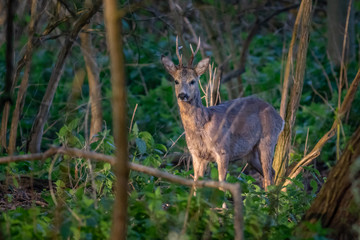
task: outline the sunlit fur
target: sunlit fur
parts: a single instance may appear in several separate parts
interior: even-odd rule
[[[279,134],[282,130],[284,121],[273,107],[269,104],[255,97],[248,97],[236,99],[219,105],[206,108],[202,104],[198,83],[198,79],[205,71],[208,67],[209,59],[204,59],[195,67],[176,66],[171,60],[166,57],[162,57],[162,62],[166,70],[170,73],[174,80],[176,95],[182,121],[185,131],[187,145],[192,157],[194,170],[194,181],[203,176],[209,161],[216,162],[218,166],[219,177],[219,181],[224,181],[226,176],[229,162],[241,159],[245,159],[260,173],[264,176],[264,184],[265,190],[272,182],[273,171],[272,166],[274,150]]]

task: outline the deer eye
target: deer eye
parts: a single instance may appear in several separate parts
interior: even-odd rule
[[[175,84],[178,85],[179,83],[179,81],[175,80]]]
[[[190,85],[194,85],[195,84],[195,80],[192,80],[190,83]]]

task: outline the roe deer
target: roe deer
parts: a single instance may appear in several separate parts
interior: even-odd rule
[[[263,184],[265,191],[272,182],[273,171],[272,166],[274,150],[279,135],[283,128],[284,121],[273,107],[269,104],[255,97],[247,97],[235,99],[215,106],[207,107],[203,106],[201,99],[198,83],[199,77],[208,69],[209,63],[209,58],[202,59],[194,68],[192,65],[193,59],[200,46],[200,39],[195,53],[190,45],[192,53],[188,66],[184,66],[182,62],[182,55],[179,54],[178,39],[176,39],[176,53],[180,64],[176,66],[168,57],[162,56],[161,60],[168,73],[173,77],[175,84],[175,91],[182,121],[185,131],[187,145],[192,157],[194,172],[194,181],[203,176],[209,161],[217,163],[219,181],[224,181],[226,176],[229,162],[241,159],[246,159],[264,178]]]

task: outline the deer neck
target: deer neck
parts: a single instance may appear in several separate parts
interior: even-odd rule
[[[178,100],[179,110],[180,108],[180,113],[185,132],[192,131],[202,130],[204,125],[209,121],[209,114],[207,108],[203,106],[201,100],[200,96],[199,96],[188,102],[185,102]]]

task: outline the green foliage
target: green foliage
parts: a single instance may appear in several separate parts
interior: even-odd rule
[[[19,206],[14,209],[1,209],[0,224],[6,239],[52,239],[56,233],[63,239],[109,239],[112,216],[114,174],[109,163],[90,162],[86,159],[63,157],[58,157],[35,162],[25,161],[0,166],[1,188],[9,180],[10,185],[0,191],[0,195],[9,206],[16,201],[16,191],[21,191],[21,176],[28,176],[47,181],[51,177],[52,193],[47,186],[38,193],[46,205],[38,205],[35,199],[30,199],[32,206]],[[129,151],[130,161],[152,167],[187,178],[194,172],[172,164],[163,156],[168,153],[183,152],[186,145],[183,136],[173,147],[173,142],[183,131],[170,77],[163,69],[159,60],[162,54],[175,57],[174,50],[175,37],[174,28],[166,1],[158,1],[159,9],[166,10],[158,13],[156,8],[142,8],[128,14],[122,21],[123,27],[128,97],[128,114],[129,122],[138,103],[129,137]],[[231,194],[212,189],[197,189],[196,196],[192,196],[190,188],[170,183],[142,173],[131,171],[129,180],[128,239],[230,239],[234,238],[233,221],[233,202]],[[226,178],[228,182],[241,183],[244,207],[244,233],[246,239],[292,239],[292,231],[298,224],[326,179],[322,175],[327,168],[334,165],[337,151],[334,138],[324,146],[315,166],[304,167],[304,173],[295,178],[284,192],[273,186],[266,192],[257,184],[258,180],[249,175],[241,174],[242,168],[233,168]],[[76,71],[85,67],[80,45],[75,43],[66,62],[44,131],[43,150],[50,145],[83,148],[110,155],[114,154],[114,142],[111,131],[112,121],[110,68],[103,23],[91,25],[91,34],[100,74],[104,127],[93,142],[87,142],[89,119],[89,88],[86,77],[79,97],[69,106],[68,100],[73,87],[72,82]],[[315,11],[311,35],[303,93],[296,119],[296,124],[290,158],[291,164],[299,161],[331,127],[338,111],[338,97],[336,79],[339,74],[339,69],[332,67],[327,58],[325,18],[319,17]],[[248,35],[251,24],[260,19],[255,11],[244,12],[233,2],[206,0],[200,3],[196,1],[183,9],[197,34],[201,36],[205,53],[216,66],[221,65],[224,74],[237,68],[243,44]],[[285,24],[294,14],[285,12],[263,24],[251,43],[243,77],[244,96],[255,94],[279,108],[284,65],[283,55],[287,53],[292,27]],[[58,58],[59,47],[72,25],[68,22],[62,22],[58,27],[53,39],[45,39],[33,55],[28,89],[22,114],[17,142],[18,154],[23,154],[28,137],[55,63]],[[358,123],[360,115],[360,91],[355,98],[352,109],[341,127],[340,144],[342,148]],[[231,22],[230,30],[220,27],[221,34],[217,34],[215,24],[212,35],[204,31],[193,6],[199,7],[216,22]],[[330,230],[322,228],[319,223],[305,225],[313,232],[314,239],[323,239]],[[6,66],[6,43],[0,45],[0,78],[5,80]],[[26,31],[19,31],[16,46],[16,61],[27,41]],[[210,163],[206,179],[218,180],[218,175],[216,164]],[[347,65],[348,82],[352,80],[359,65],[354,61]],[[224,55],[223,62],[216,62],[214,50],[211,41],[217,41],[217,46]],[[22,16],[16,16],[15,25],[20,26],[29,24],[29,12]],[[71,9],[83,10],[83,1],[69,1]],[[228,87],[224,83],[220,89],[222,100],[227,101]],[[191,40],[185,26],[181,26],[185,41]],[[190,51],[185,45],[181,52],[186,56]],[[224,201],[229,209],[218,209]],[[360,4],[356,1],[353,8],[360,10]],[[4,90],[4,81],[0,81],[0,87]],[[231,49],[230,45],[235,45],[236,52]],[[327,82],[326,75],[330,80],[330,88]],[[247,24],[242,26],[238,19]],[[341,98],[347,93],[343,90]],[[18,90],[15,86],[14,97]],[[204,75],[202,81],[208,81]],[[121,1],[125,6],[128,1]]]
[[[56,226],[57,212],[61,212],[61,223],[59,230],[60,238],[83,239],[103,239],[109,237],[111,225],[111,216],[113,200],[113,186],[114,176],[108,163],[93,163],[94,172],[90,173],[85,159],[64,159],[63,161],[56,161],[51,174],[54,180],[53,185],[55,191],[52,197],[48,191],[43,192],[43,198],[47,203],[46,208],[34,206],[28,209],[20,208],[4,212],[0,218],[2,225],[6,227],[3,232],[14,239],[32,238],[47,238],[54,235],[54,230]],[[183,239],[199,239],[207,236],[213,239],[230,239],[234,237],[233,223],[233,209],[231,195],[218,190],[210,189],[197,189],[195,197],[191,195],[190,188],[166,182],[145,174],[131,171],[130,177],[129,214],[128,239],[164,239],[176,236]],[[311,181],[312,192],[308,194],[300,178],[294,181],[294,184],[289,186],[287,192],[281,192],[273,186],[267,194],[262,190],[251,176],[241,174],[239,179],[229,174],[227,178],[228,182],[240,182],[243,190],[244,204],[245,238],[250,239],[285,239],[291,236],[291,231],[299,221],[303,212],[309,205],[317,190],[317,185],[315,181]],[[163,144],[157,144],[151,134],[145,131],[141,131],[135,122],[129,137],[131,155],[134,162],[157,167],[163,162],[161,156],[168,150]],[[79,138],[79,120],[74,120],[68,124],[63,126],[58,133],[59,142],[71,146],[84,146],[83,138]],[[99,134],[101,145],[96,142],[93,146],[103,150],[107,154],[111,154],[113,150],[105,146],[113,146],[112,139],[106,130]],[[11,163],[12,174],[30,171],[27,162],[20,164]],[[163,170],[187,178],[193,171],[175,170],[170,166]],[[64,160],[71,166],[67,173],[66,181],[61,180],[62,167],[70,167],[63,164]],[[217,179],[217,169],[215,164],[209,163],[211,179]],[[92,196],[93,187],[89,179],[93,173],[97,197],[95,201]],[[221,209],[222,202],[227,203],[228,209]],[[308,170],[318,174],[316,170],[309,168]],[[43,163],[48,166],[50,159]]]

